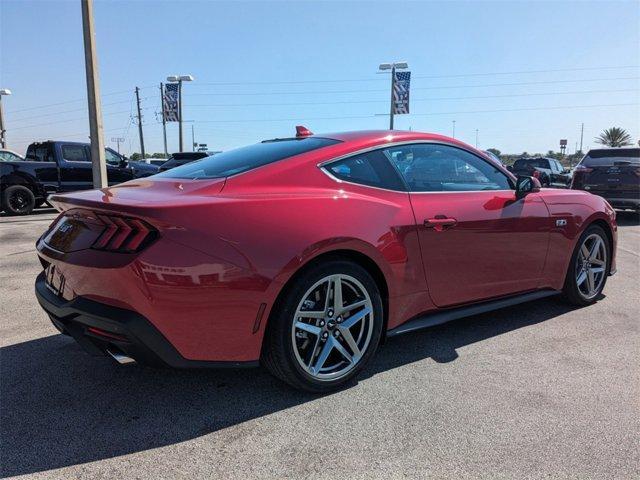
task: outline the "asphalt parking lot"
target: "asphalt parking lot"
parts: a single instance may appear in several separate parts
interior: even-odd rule
[[[389,340],[356,386],[322,398],[291,390],[260,369],[232,371],[176,371],[117,366],[109,360],[89,357],[71,340],[57,333],[37,304],[31,285],[40,268],[33,243],[55,216],[51,209],[26,217],[0,217],[0,419],[2,476],[120,478],[369,478],[637,478],[640,474],[640,314],[640,221],[636,214],[619,214],[618,274],[610,278],[600,302],[588,308],[572,309],[555,299],[529,303]]]

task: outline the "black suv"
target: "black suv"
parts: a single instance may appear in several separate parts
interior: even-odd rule
[[[537,177],[543,187],[548,187],[567,188],[571,181],[571,174],[558,161],[552,158],[540,157],[527,158],[518,158],[512,166],[507,168],[518,176],[532,176]]]
[[[640,148],[604,148],[590,150],[576,167],[571,185],[572,189],[584,190],[603,197],[616,209],[627,209],[640,210]]]

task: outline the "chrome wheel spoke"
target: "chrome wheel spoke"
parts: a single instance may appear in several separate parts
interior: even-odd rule
[[[583,260],[585,260],[589,258],[590,254],[589,250],[586,245],[586,243],[583,243],[582,247],[581,245],[580,253]]]
[[[353,327],[357,323],[365,318],[371,312],[371,308],[367,307],[356,313],[351,316],[343,321],[342,326],[347,329]]]
[[[334,347],[334,340],[330,336],[322,348],[322,349],[316,361],[311,360],[312,365],[309,370],[312,374],[316,374],[322,369]]]
[[[312,311],[298,310],[296,313],[296,317],[309,318],[324,318],[326,312],[322,311]]]
[[[580,286],[584,283],[587,278],[587,274],[585,271],[581,271],[577,278],[577,285]]]
[[[342,307],[341,312],[338,313],[347,313],[351,311],[366,305],[368,304],[368,300],[360,300],[362,301],[357,301],[348,305]]]
[[[295,328],[305,331],[314,335],[318,336],[321,334],[322,330],[321,328],[304,322],[298,321],[296,322],[295,323]]]
[[[598,258],[599,250],[600,252],[600,246],[602,245],[602,241],[598,236],[594,241],[588,256],[587,258],[591,261]]]
[[[353,356],[358,358],[361,356],[361,352],[351,332],[348,328],[339,327],[340,334],[345,341],[349,348],[351,349]]]
[[[600,267],[604,267],[605,265],[605,261],[600,259],[596,259],[598,258],[594,259],[589,260],[589,261],[592,265],[596,265]]]
[[[587,284],[588,294],[591,295],[595,290],[595,278],[594,274],[592,270],[588,270],[587,273]]]
[[[333,346],[350,364],[356,363],[358,359],[353,355],[349,354],[345,348],[338,341],[334,341]]]
[[[341,276],[335,276],[332,281],[333,285],[333,307],[336,314],[342,310],[343,306],[342,281]]]

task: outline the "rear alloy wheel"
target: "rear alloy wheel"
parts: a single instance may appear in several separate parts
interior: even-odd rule
[[[582,235],[574,252],[565,281],[564,292],[568,300],[577,305],[588,305],[594,303],[602,291],[606,282],[609,266],[609,254],[610,248],[607,236],[599,226],[590,226]]]
[[[368,273],[361,266],[345,261],[335,261],[321,266],[305,274],[296,282],[284,302],[284,308],[273,318],[266,347],[265,364],[275,375],[297,388],[317,392],[324,392],[338,388],[356,375],[365,365],[377,347],[381,335],[382,319],[382,304],[376,284]]]
[[[31,190],[24,186],[20,185],[13,185],[5,189],[2,195],[2,207],[9,215],[25,215],[31,213],[35,206],[35,198]]]

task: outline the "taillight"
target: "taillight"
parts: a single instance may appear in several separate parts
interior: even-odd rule
[[[153,241],[157,235],[157,230],[142,220],[134,218],[97,214],[97,219],[101,221],[105,228],[91,247],[95,249],[123,253],[134,253],[139,251]]]
[[[589,173],[593,171],[593,168],[586,167],[582,165],[579,165],[575,168],[574,173]]]

